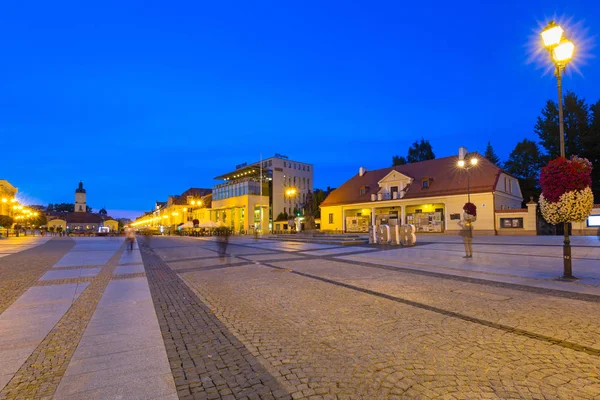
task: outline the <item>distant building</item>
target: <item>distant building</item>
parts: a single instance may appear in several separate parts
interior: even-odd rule
[[[214,178],[223,182],[214,186],[212,199],[211,220],[229,226],[236,232],[257,230],[262,226],[263,232],[283,229],[283,225],[287,225],[287,220],[276,221],[279,215],[284,214],[294,218],[296,213],[303,214],[303,209],[308,191],[313,191],[314,166],[310,163],[289,160],[287,156],[278,154],[273,157],[262,160],[262,182],[261,178],[261,162],[239,165],[233,170]],[[261,207],[263,219],[261,223]]]
[[[471,200],[477,207],[477,220],[474,225],[477,233],[484,234],[494,234],[501,230],[514,234],[527,229],[530,234],[535,234],[535,203],[526,209],[520,209],[523,199],[518,180],[479,155],[475,153],[469,156],[477,157],[479,165],[467,171],[457,167],[458,157],[448,157],[368,171],[364,168],[334,191],[321,204],[321,230],[351,232],[367,232],[371,226],[414,224],[417,232],[442,233],[457,233],[464,205],[467,201],[469,191]],[[525,227],[524,222],[534,225]]]
[[[0,215],[6,215],[12,217],[14,213],[14,209],[13,207],[16,203],[16,199],[15,199],[18,189],[11,184],[6,180],[0,180]]]
[[[47,211],[47,228],[54,227],[54,229],[60,226],[63,230],[75,233],[82,232],[118,231],[118,222],[105,214],[87,212],[87,194],[81,181],[75,191],[74,212],[59,212]]]
[[[131,224],[138,229],[147,229],[165,232],[172,232],[182,227],[187,228],[193,227],[193,221],[196,220],[201,223],[209,220],[210,215],[209,210],[211,206],[212,190],[207,188],[190,188],[179,195],[169,195],[166,201],[156,201],[153,210],[146,212]]]

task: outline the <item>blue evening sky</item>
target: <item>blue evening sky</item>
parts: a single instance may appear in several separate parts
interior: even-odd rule
[[[429,139],[437,156],[455,155],[460,145],[483,152],[488,139],[503,160],[523,137],[535,138],[532,128],[547,99],[556,99],[555,79],[536,63],[528,64],[529,47],[539,24],[557,16],[571,21],[572,36],[584,41],[587,56],[597,53],[594,36],[600,33],[600,1],[379,1],[312,1],[302,2],[198,1],[162,2],[154,1],[52,2],[35,0],[27,2],[4,2],[0,10],[0,177],[18,186],[23,196],[35,202],[73,202],[73,191],[82,179],[88,192],[88,203],[96,210],[104,206],[115,216],[151,209],[153,203],[191,187],[212,187],[215,176],[233,169],[236,164],[279,153],[314,165],[316,187],[338,186],[364,166],[371,169],[389,166],[393,155],[405,155],[410,144],[421,137]],[[600,59],[590,57],[565,79],[565,87],[590,101],[600,100]]]

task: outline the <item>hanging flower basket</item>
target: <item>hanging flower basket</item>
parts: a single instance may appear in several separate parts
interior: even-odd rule
[[[541,170],[540,181],[542,192],[540,199],[540,208],[542,215],[546,221],[552,224],[557,224],[565,222],[577,222],[584,221],[591,213],[594,203],[593,194],[591,190],[591,177],[592,165],[587,159],[573,156],[570,160],[560,157],[553,160]]]
[[[467,202],[463,207],[463,216],[464,220],[470,222],[474,222],[476,221],[477,213],[477,208],[474,203]]]

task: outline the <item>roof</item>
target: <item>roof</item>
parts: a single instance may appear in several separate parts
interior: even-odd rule
[[[467,194],[467,173],[470,173],[470,193],[493,192],[500,173],[504,171],[477,153],[469,153],[470,156],[476,155],[479,162],[477,166],[468,171],[457,168],[457,156],[441,158],[403,165],[368,171],[361,176],[358,173],[335,190],[321,203],[321,207],[334,205],[367,202],[371,202],[371,195],[379,191],[378,182],[393,170],[412,178],[414,182],[407,189],[403,199],[419,198],[460,194]],[[429,187],[425,188],[421,183],[424,178],[429,180]],[[361,187],[365,187],[365,194],[361,194]]]
[[[207,195],[212,193],[212,189],[202,188],[191,188],[185,191],[174,200],[173,204],[182,205],[186,205],[188,196],[196,198],[200,198]]]
[[[104,218],[94,213],[80,212],[70,212],[63,215],[65,220],[69,223],[99,223],[103,222]]]
[[[83,183],[80,181],[78,188],[76,189],[76,193],[86,193],[86,191],[83,187]]]

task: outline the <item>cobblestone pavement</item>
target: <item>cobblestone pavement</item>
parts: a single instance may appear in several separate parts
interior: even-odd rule
[[[216,244],[210,240],[153,238],[150,246],[187,284],[210,309],[226,330],[235,336],[293,398],[463,398],[600,399],[600,297],[591,295],[571,298],[558,291],[537,289],[530,291],[522,287],[483,281],[477,283],[436,275],[426,275],[405,269],[387,268],[340,259],[345,254],[360,252],[360,247],[344,250],[310,244],[292,245],[234,239],[229,247],[227,259],[215,258]],[[364,254],[373,254],[375,250],[365,247]]]
[[[21,270],[37,272],[38,280],[31,279],[29,288],[0,315],[0,399],[140,399],[175,400],[177,396],[138,248],[123,251],[123,240],[116,238],[79,238],[71,241],[50,241],[46,250],[64,250],[64,243],[68,243],[71,248],[59,256],[47,257],[47,253],[35,254],[50,266],[43,274],[35,264],[29,269],[27,262],[35,262],[35,258],[25,252],[10,257],[8,267],[18,266]]]
[[[290,398],[288,394],[244,346],[215,316],[213,311],[195,295],[170,268],[148,248],[142,247],[142,253],[151,291],[177,390],[180,399],[237,399],[246,398],[279,399]],[[150,244],[158,239],[149,239]]]
[[[0,314],[5,310],[31,286],[51,267],[67,253],[72,248],[75,243],[71,238],[56,238],[36,247],[30,247],[30,241],[27,241],[26,250],[22,250],[0,258]],[[0,248],[7,243],[0,242]],[[20,240],[19,243],[25,243]]]
[[[217,243],[209,238],[144,237],[139,247],[124,251],[120,239],[57,238],[39,246],[0,258],[0,288],[6,296],[0,303],[0,399],[98,400],[103,399],[411,399],[415,398],[472,399],[600,399],[600,295],[593,285],[537,287],[494,281],[491,273],[475,279],[466,271],[458,275],[423,269],[402,267],[397,261],[414,264],[443,263],[457,270],[456,247],[461,245],[450,241],[408,249],[390,249],[374,246],[340,246],[293,242],[280,242],[233,237],[224,258],[217,256]],[[557,251],[537,238],[530,255],[510,238],[502,247],[486,238],[479,265],[502,269],[502,261],[519,254],[532,271],[544,270],[540,262]],[[578,263],[594,261],[598,251],[591,240],[580,245]],[[598,273],[591,264],[586,270],[592,283]]]

